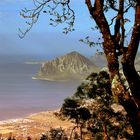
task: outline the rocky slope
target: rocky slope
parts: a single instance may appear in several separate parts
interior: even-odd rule
[[[101,54],[95,54],[94,56],[90,57],[90,60],[95,64],[101,68],[105,67],[106,65],[107,67],[107,61],[104,54],[100,55]]]
[[[94,72],[98,72],[99,70],[99,68],[89,60],[89,59],[82,55],[77,52],[73,52],[66,54],[67,55],[54,59],[56,60],[49,61],[46,63],[44,63],[37,74],[34,78],[34,79],[49,80],[81,80],[87,77],[90,73]]]

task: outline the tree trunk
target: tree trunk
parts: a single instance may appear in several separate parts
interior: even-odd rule
[[[128,115],[129,120],[133,130],[135,140],[140,140],[140,77],[136,71],[134,66],[133,61],[132,61],[128,63],[127,59],[124,61],[122,61],[123,71],[129,86],[129,92],[126,88],[122,82],[121,79],[119,72],[119,68],[115,57],[114,57],[112,52],[112,57],[110,57],[110,53],[106,52],[106,57],[108,62],[108,66],[110,75],[111,87],[112,91],[115,101],[121,104],[125,109]],[[106,44],[104,43],[104,45],[108,45]]]
[[[104,135],[103,133],[104,136],[104,140],[110,140],[110,139],[108,135],[106,124],[102,124],[103,130]]]
[[[140,83],[140,82],[136,81],[135,82],[131,82],[132,85],[136,85],[134,86],[138,88],[135,88],[133,86],[133,91],[132,93],[131,91],[132,95],[127,91],[122,83],[120,78],[118,74],[116,74],[112,80],[111,85],[112,85],[111,89],[112,87],[112,92],[114,96],[114,99],[122,105],[125,109],[128,115],[130,123],[132,127],[134,134],[134,139],[136,140],[140,140],[140,109],[139,105],[140,101],[140,98],[136,98],[139,96],[137,96],[140,92],[140,86],[138,87],[138,86]],[[136,96],[133,96],[134,92]],[[111,76],[111,71],[110,74]],[[114,76],[114,73],[113,74]]]
[[[136,68],[135,70],[134,64],[132,60],[127,58],[128,59],[126,59],[122,61],[123,71],[127,81],[128,82],[131,94],[131,99],[133,103],[132,105],[128,105],[126,104],[124,105],[127,112],[129,116],[129,119],[134,132],[134,136],[135,140],[140,140],[140,77],[136,71]]]
[[[112,92],[114,96],[116,101],[120,103],[125,109],[127,113],[132,127],[134,132],[134,136],[135,140],[140,140],[140,84],[140,78],[136,71],[134,67],[134,62],[137,50],[139,45],[140,37],[139,32],[140,34],[140,1],[138,0],[136,1],[135,16],[135,22],[130,43],[127,47],[127,52],[124,48],[124,41],[121,45],[124,61],[122,62],[123,70],[125,76],[130,88],[130,92],[128,91],[122,82],[120,77],[119,70],[119,65],[117,53],[117,48],[116,43],[120,41],[114,40],[113,35],[112,35],[106,18],[104,12],[104,0],[94,0],[94,6],[91,1],[92,0],[85,0],[86,4],[91,15],[95,21],[98,26],[100,30],[104,41],[103,46],[104,52],[106,55],[110,76],[111,86]],[[124,19],[118,19],[116,18],[115,34],[116,38],[119,32],[120,34],[120,30],[122,23],[119,21]],[[123,17],[124,4],[124,0],[120,0],[120,5],[118,13],[118,17],[121,15]],[[122,34],[124,40],[124,28],[121,29],[123,29],[123,33]]]

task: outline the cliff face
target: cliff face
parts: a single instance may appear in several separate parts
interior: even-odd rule
[[[87,58],[77,52],[71,52],[66,55],[55,59],[56,60],[48,61],[48,62],[43,64],[39,72],[37,73],[36,77],[37,79],[52,80],[70,80],[74,79],[81,80],[87,77],[90,73],[94,72],[98,72],[99,70],[100,69]]]

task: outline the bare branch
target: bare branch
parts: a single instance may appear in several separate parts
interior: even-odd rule
[[[42,3],[37,0],[33,0],[33,1],[35,8],[33,9],[26,9],[26,8],[21,10],[20,15],[21,16],[24,18],[29,19],[30,19],[32,20],[28,22],[26,21],[27,26],[28,24],[28,28],[24,31],[23,32],[20,28],[19,30],[20,32],[19,36],[20,38],[24,38],[27,33],[31,30],[33,26],[38,20],[41,12],[46,4],[52,0],[47,0],[42,2]],[[37,4],[38,2],[38,6]]]
[[[88,8],[90,13],[92,14],[93,10],[92,12],[93,8],[93,7],[91,3],[91,0],[85,0],[85,2]]]
[[[115,7],[115,1],[113,0],[108,0],[110,6],[113,10],[118,11],[120,10]]]
[[[117,17],[118,16],[114,16],[111,20],[111,23],[108,25],[111,26],[112,25],[114,21]]]
[[[35,23],[37,23],[38,20],[42,11],[45,13],[49,14],[54,17],[52,18],[50,18],[50,25],[54,26],[55,28],[58,24],[62,23],[66,23],[67,25],[68,26],[63,29],[64,30],[63,33],[67,34],[69,32],[75,30],[73,29],[75,18],[75,14],[73,10],[69,7],[70,0],[42,0],[42,2],[41,2],[38,0],[33,0],[34,8],[32,9],[26,9],[26,8],[21,10],[20,15],[24,18],[28,20],[25,22],[27,25],[28,26],[26,30],[22,31],[23,30],[19,29],[20,34],[19,35],[20,38],[24,38],[26,34],[30,31]],[[46,12],[44,9],[44,11],[42,10],[46,7],[50,9]],[[61,12],[59,11],[58,13],[57,9],[61,9],[62,10]]]
[[[131,40],[129,45],[128,46],[128,54],[126,56],[126,60],[127,58],[129,62],[129,59],[135,60],[136,55],[138,48],[140,40],[140,34],[139,36],[140,28],[140,1],[137,1],[135,13],[135,19],[134,28],[133,28]]]

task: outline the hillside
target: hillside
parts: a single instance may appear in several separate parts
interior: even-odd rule
[[[101,68],[105,67],[106,65],[107,67],[107,61],[104,54],[103,55],[97,54],[93,55],[95,56],[90,57],[90,60],[95,64]]]
[[[69,53],[65,55],[55,59],[51,61],[49,61],[43,64],[39,71],[34,78],[34,79],[49,80],[68,80],[81,80],[87,77],[90,73],[94,72],[98,72],[99,70],[100,69],[87,58],[79,53],[74,51],[74,52]]]
[[[102,54],[104,55],[96,54],[92,56],[91,55],[90,59],[92,62],[102,69],[103,68],[107,67],[107,62],[106,58],[104,54]],[[135,60],[135,66],[137,71],[140,71],[140,52],[138,52]],[[121,61],[121,58],[119,58],[119,61]],[[120,63],[120,67],[121,69],[121,65]]]

